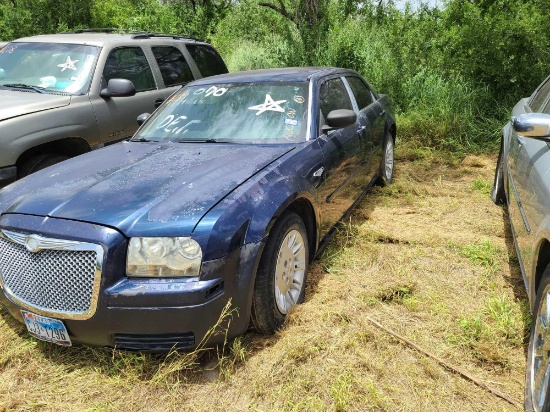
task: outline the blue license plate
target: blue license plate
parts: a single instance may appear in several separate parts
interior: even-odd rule
[[[71,346],[72,344],[66,328],[62,321],[55,319],[39,315],[23,310],[21,310],[25,323],[30,334],[38,339],[64,346]]]

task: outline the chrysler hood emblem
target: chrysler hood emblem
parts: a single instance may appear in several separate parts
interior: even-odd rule
[[[67,250],[82,243],[77,241],[47,238],[34,234],[28,235],[6,230],[0,230],[0,237],[4,237],[16,243],[24,246],[30,252],[35,253],[44,250]]]

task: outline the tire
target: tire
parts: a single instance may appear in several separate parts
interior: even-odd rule
[[[388,132],[385,139],[384,144],[381,164],[380,166],[379,177],[376,183],[380,186],[385,186],[393,182],[394,160],[394,140],[391,134]]]
[[[307,234],[303,220],[295,213],[284,213],[275,224],[268,236],[256,277],[253,294],[251,320],[252,326],[256,331],[266,334],[272,334],[283,325],[287,314],[292,306],[303,302],[304,298],[308,265],[309,249]]]
[[[491,193],[491,198],[493,202],[497,205],[504,205],[506,202],[506,197],[504,185],[503,155],[503,144],[501,140],[501,145],[498,158],[496,167],[493,187]]]
[[[50,166],[60,162],[68,159],[69,157],[61,155],[51,154],[41,154],[33,157],[26,161],[19,169],[18,178],[22,178]]]
[[[550,266],[547,266],[539,286],[534,306],[528,351],[526,373],[525,398],[525,409],[528,411],[542,411],[546,412],[550,411],[550,297]]]

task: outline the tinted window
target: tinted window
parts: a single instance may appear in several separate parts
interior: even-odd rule
[[[534,95],[531,101],[530,106],[533,112],[540,112],[544,104],[550,93],[550,78],[546,80],[546,81]]]
[[[343,83],[340,78],[336,78],[327,81],[322,84],[320,91],[320,105],[321,113],[325,119],[330,111],[338,109],[346,109],[353,110],[351,102],[347,91]]]
[[[364,84],[362,80],[356,77],[346,77],[347,80],[352,90],[360,110],[364,109],[368,106],[373,102],[372,95],[368,87]]]
[[[228,72],[227,68],[221,57],[219,55],[212,47],[201,45],[185,45],[195,62],[203,77],[211,76]]]
[[[112,51],[109,56],[106,62],[103,75],[106,82],[113,78],[120,78],[132,81],[137,92],[154,89],[156,88],[152,72],[144,53],[140,47],[128,47],[126,48],[119,48]]]
[[[192,73],[182,53],[175,47],[166,46],[164,47],[152,47],[153,53],[159,67],[165,86],[179,85],[190,81],[194,80]]]

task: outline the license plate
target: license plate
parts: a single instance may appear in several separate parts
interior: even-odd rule
[[[33,313],[21,310],[25,323],[30,334],[38,339],[64,346],[71,346],[72,344],[68,333],[65,326],[62,321],[44,316],[37,315]]]

